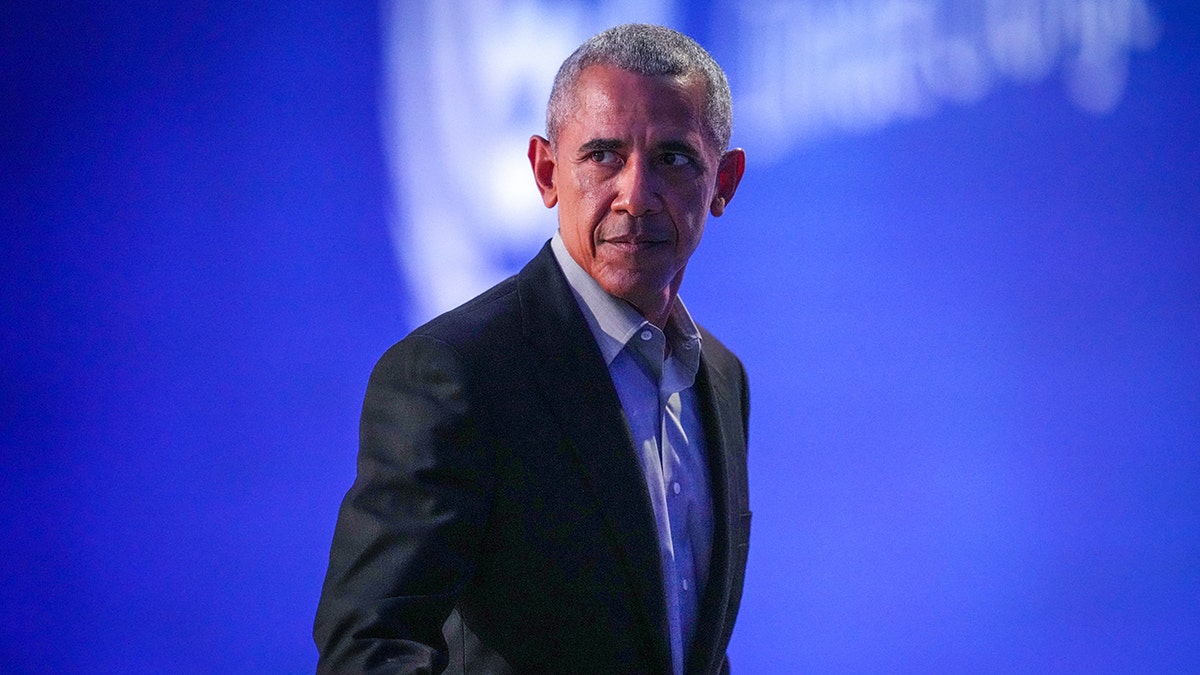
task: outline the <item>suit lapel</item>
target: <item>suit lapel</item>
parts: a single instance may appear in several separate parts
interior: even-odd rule
[[[523,328],[527,339],[544,355],[543,365],[535,374],[574,449],[592,495],[607,523],[610,537],[619,549],[631,586],[638,597],[654,641],[655,657],[664,672],[669,670],[669,645],[660,557],[652,508],[646,489],[629,489],[645,483],[616,389],[597,345],[548,245],[519,273],[518,282]]]
[[[736,476],[730,461],[736,447],[744,444],[740,402],[729,399],[729,392],[740,391],[729,379],[728,375],[715,366],[712,359],[704,352],[697,380],[697,390],[705,425],[708,464],[712,489],[714,528],[709,578],[699,616],[699,623],[688,661],[688,672],[716,672],[724,655],[725,645],[722,639],[727,619],[727,604],[735,571],[735,545],[731,520],[735,515]]]

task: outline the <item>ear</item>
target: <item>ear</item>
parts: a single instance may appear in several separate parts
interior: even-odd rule
[[[722,156],[717,169],[717,189],[710,206],[710,211],[713,216],[720,217],[724,212],[727,204],[732,200],[745,169],[745,152],[740,148],[735,148],[728,151]]]
[[[530,138],[528,156],[537,186],[546,207],[551,208],[557,204],[557,191],[555,183],[555,176],[556,162],[550,142],[541,136],[535,135]]]

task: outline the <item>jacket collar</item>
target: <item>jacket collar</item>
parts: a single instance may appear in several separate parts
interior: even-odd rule
[[[670,655],[663,583],[652,508],[645,490],[628,487],[645,485],[631,435],[622,411],[620,401],[597,343],[548,244],[518,273],[517,286],[524,337],[545,357],[535,375],[586,476],[586,482],[606,522],[610,540],[619,548],[633,592],[639,597],[644,619],[655,639],[653,648],[662,672],[670,672]],[[728,375],[715,368],[702,355],[697,384],[705,424],[714,502],[714,546],[709,586],[695,645],[713,644],[712,630],[723,630],[726,607],[720,599],[728,596],[732,567],[726,462],[728,425],[741,425],[735,402],[727,400]],[[689,663],[701,658],[709,671],[723,654],[692,654]]]
[[[645,484],[620,402],[601,354],[548,244],[518,275],[517,286],[524,336],[545,356],[535,375],[586,476],[586,483],[605,520],[610,540],[619,548],[631,587],[638,598],[650,633],[659,636],[652,647],[664,673],[669,671],[668,632],[652,508],[646,491],[628,488]]]

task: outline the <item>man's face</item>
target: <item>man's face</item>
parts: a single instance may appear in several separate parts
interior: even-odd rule
[[[739,149],[724,155],[705,140],[703,111],[706,91],[701,77],[642,76],[607,66],[592,66],[580,75],[574,92],[572,113],[561,125],[553,152],[544,138],[531,138],[530,158],[546,207],[558,206],[559,228],[566,248],[575,261],[609,293],[634,305],[650,321],[665,320],[689,259],[700,242],[708,212],[720,215],[739,181],[745,160]]]

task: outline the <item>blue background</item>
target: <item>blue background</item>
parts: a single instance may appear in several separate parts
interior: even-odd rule
[[[753,138],[741,138],[751,165],[728,215],[712,222],[683,289],[692,312],[744,357],[754,388],[750,465],[755,528],[745,600],[730,655],[741,672],[1194,672],[1200,668],[1200,154],[1200,20],[1192,2],[1159,2],[1163,33],[1155,48],[1131,57],[1128,90],[1116,110],[1098,117],[1072,107],[1057,81],[1002,85],[985,99],[864,135],[819,137],[759,169]],[[380,16],[371,3],[8,3],[0,12],[0,191],[4,262],[0,267],[0,439],[5,469],[0,475],[0,668],[5,672],[306,672],[316,663],[309,635],[338,503],[352,479],[360,398],[373,360],[411,327],[408,296],[388,234],[389,183],[380,138]],[[707,3],[696,3],[683,24],[725,60]]]

